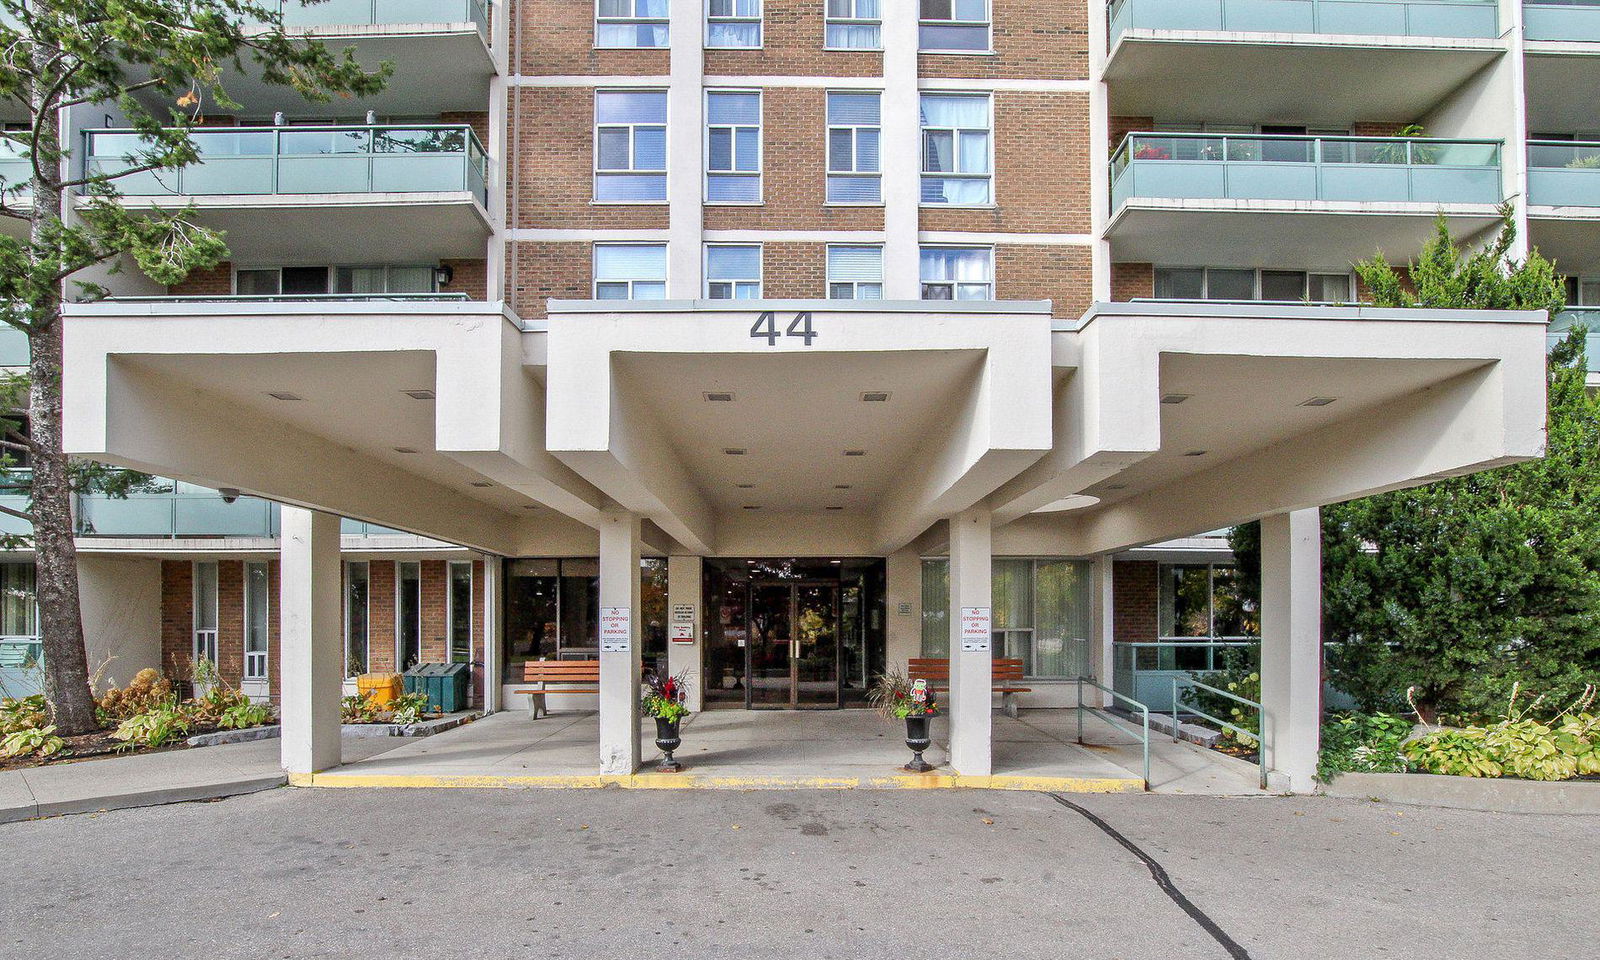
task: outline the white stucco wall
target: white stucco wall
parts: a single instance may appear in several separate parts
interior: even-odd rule
[[[89,668],[92,676],[99,670],[98,690],[113,683],[124,685],[141,669],[148,667],[160,669],[161,663],[161,561],[153,558],[88,555],[79,555],[81,607]]]

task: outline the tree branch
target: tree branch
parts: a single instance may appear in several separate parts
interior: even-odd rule
[[[0,515],[5,515],[24,520],[30,523],[34,523],[34,518],[31,513],[15,509],[0,503]]]

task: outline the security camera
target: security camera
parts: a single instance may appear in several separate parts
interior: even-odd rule
[[[240,491],[236,488],[219,488],[219,493],[223,502],[229,504],[236,502],[240,495]]]

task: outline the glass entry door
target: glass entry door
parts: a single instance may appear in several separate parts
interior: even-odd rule
[[[830,708],[840,706],[839,649],[840,638],[839,619],[840,584],[836,582],[755,583],[750,586],[745,705],[752,708]]]

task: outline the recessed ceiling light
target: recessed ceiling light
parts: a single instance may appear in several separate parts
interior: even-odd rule
[[[488,488],[493,486],[492,482],[482,481],[472,481],[471,486],[478,488]]]
[[[743,508],[745,510],[750,510],[752,511],[761,509],[759,505],[744,505]]]
[[[886,391],[867,391],[860,394],[860,400],[863,402],[887,402],[890,398],[890,393]]]
[[[834,559],[829,561],[831,565],[841,565],[842,561],[838,559]]]
[[[1189,399],[1191,395],[1176,393],[1162,395],[1160,402],[1167,405],[1175,405],[1180,404]]]
[[[395,452],[405,454],[414,454],[419,451],[415,448],[401,446],[397,446],[392,448]]]
[[[736,487],[740,489],[753,489],[756,485],[753,483],[737,483]]]
[[[276,392],[268,392],[268,396],[281,401],[303,401],[305,397],[289,392],[274,391]]]
[[[1206,455],[1209,452],[1205,450],[1190,450],[1184,452],[1182,455],[1186,457],[1198,457]]]
[[[866,455],[866,450],[854,449],[853,450],[844,450],[844,456],[849,457],[861,457]]]
[[[726,455],[733,456],[742,456],[746,454],[746,449],[729,447],[730,448],[723,448],[722,452]]]
[[[703,393],[703,398],[708,402],[733,402],[735,398],[734,393],[725,391],[708,391]]]
[[[833,511],[842,511],[844,508],[840,505],[827,505],[824,510]]]
[[[1121,483],[1115,484],[1108,484],[1105,489],[1110,490],[1122,490],[1127,488],[1127,484]]]
[[[847,490],[852,488],[852,484],[836,484],[833,488],[837,490]]]
[[[1334,402],[1338,398],[1318,396],[1310,398],[1301,402],[1299,405],[1309,407],[1320,407],[1329,405]]]
[[[539,504],[524,504],[521,509],[528,510],[535,510],[539,509]]]
[[[405,395],[417,400],[433,400],[436,396],[433,390],[427,389],[412,389],[400,391]]]

